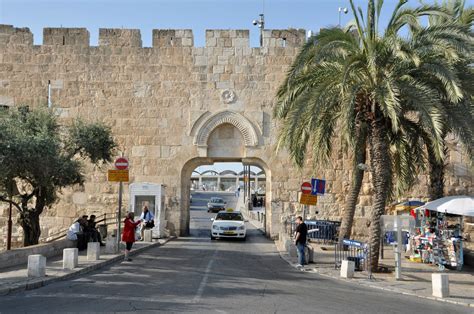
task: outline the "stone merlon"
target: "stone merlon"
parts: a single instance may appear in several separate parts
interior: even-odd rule
[[[90,46],[90,36],[89,31],[85,28],[43,28],[43,45],[66,46]],[[115,29],[101,28],[99,31],[99,46],[130,47],[142,48],[142,43],[141,33],[139,29]],[[206,30],[205,36],[206,40],[206,47],[222,47],[226,48],[241,47],[250,47],[249,30]],[[192,30],[188,29],[154,29],[152,43],[153,48],[170,47],[194,47],[194,38]],[[306,41],[305,30],[301,29],[287,29],[285,30],[264,30],[263,35],[263,47],[299,47]],[[0,25],[0,46],[21,45],[33,46],[33,35],[28,28],[16,28],[10,25]]]

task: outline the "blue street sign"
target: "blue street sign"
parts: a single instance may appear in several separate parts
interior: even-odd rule
[[[325,192],[325,180],[312,178],[311,181],[312,189],[311,194],[313,195],[324,194]]]
[[[348,246],[359,247],[363,247],[364,245],[364,243],[357,241],[353,240],[343,239],[343,244]]]

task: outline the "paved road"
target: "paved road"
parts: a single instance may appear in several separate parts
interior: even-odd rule
[[[273,244],[251,227],[246,243],[235,241],[210,241],[208,232],[212,215],[201,209],[193,209],[192,213],[192,237],[175,240],[159,248],[152,249],[136,257],[133,262],[120,263],[76,279],[52,284],[42,288],[13,295],[0,297],[0,312],[32,312],[36,313],[67,312],[170,312],[230,313],[415,313],[473,313],[467,308],[400,295],[391,295],[383,291],[365,288],[297,271],[280,258]]]

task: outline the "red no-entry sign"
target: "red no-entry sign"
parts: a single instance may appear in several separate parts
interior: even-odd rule
[[[128,165],[128,160],[125,158],[121,158],[123,157],[116,159],[115,164],[116,169],[120,170],[124,170],[128,169],[129,163]]]
[[[304,194],[311,194],[312,188],[312,186],[310,182],[303,182],[301,186],[301,192]]]

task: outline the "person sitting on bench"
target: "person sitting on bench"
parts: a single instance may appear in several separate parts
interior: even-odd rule
[[[106,245],[102,242],[101,234],[96,228],[96,224],[95,220],[96,216],[95,215],[91,215],[84,230],[88,242],[99,242],[101,247]]]
[[[79,250],[83,250],[86,248],[87,244],[86,237],[85,238],[84,228],[87,222],[84,218],[80,217],[82,218],[77,219],[69,228],[66,235],[66,238],[72,241],[77,241],[77,247]]]
[[[144,205],[143,210],[140,216],[140,220],[142,221],[140,229],[141,240],[145,239],[144,238],[144,233],[145,229],[150,229],[154,227],[154,216],[152,212],[150,211],[149,210],[147,206],[145,206]]]

